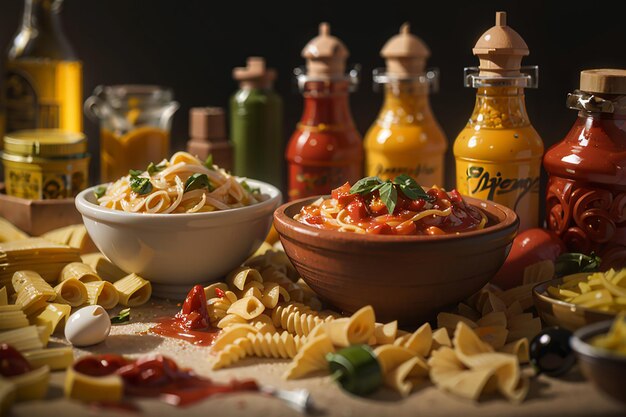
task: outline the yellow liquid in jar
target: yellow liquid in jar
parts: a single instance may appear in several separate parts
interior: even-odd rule
[[[168,131],[154,127],[139,127],[123,135],[119,135],[106,129],[101,129],[101,182],[108,182],[114,181],[128,174],[129,169],[136,169],[145,170],[150,162],[158,163],[169,156],[170,150],[170,136]]]
[[[41,128],[56,128],[76,132],[82,132],[82,63],[78,61],[63,61],[44,59],[25,58],[7,61],[4,84],[6,113],[5,132],[9,133],[17,130]]]
[[[386,85],[385,102],[377,119],[366,134],[364,143],[365,151],[366,176],[378,176],[383,179],[392,179],[403,173],[412,177],[422,186],[444,185],[444,157],[447,147],[447,139],[432,113],[424,86]]]

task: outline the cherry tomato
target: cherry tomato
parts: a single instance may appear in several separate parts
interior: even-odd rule
[[[378,223],[370,226],[366,229],[366,232],[372,234],[392,234],[393,232],[392,228],[389,225],[385,223]]]
[[[10,377],[24,374],[32,370],[30,363],[21,354],[21,353],[11,346],[7,344],[0,344],[0,375],[4,377]]]
[[[372,214],[376,216],[380,215],[385,214],[387,213],[387,209],[385,205],[379,197],[374,197],[369,203],[369,209]]]
[[[558,256],[565,251],[565,245],[556,234],[551,231],[539,228],[533,228],[522,232],[515,237],[509,254],[503,265],[491,281],[494,284],[505,290],[522,285],[524,269],[533,264],[545,260],[550,260],[555,261]]]
[[[408,235],[415,234],[417,229],[415,223],[416,222],[410,221],[408,222],[404,222],[400,224],[394,228],[397,235]]]
[[[422,210],[423,210],[424,207],[426,202],[422,199],[417,199],[419,200],[410,200],[406,208],[407,210],[412,211],[418,212]]]

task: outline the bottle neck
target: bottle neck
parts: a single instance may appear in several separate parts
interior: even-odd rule
[[[524,89],[516,87],[480,87],[477,91],[475,106],[469,121],[468,125],[473,127],[480,126],[481,128],[504,129],[521,127],[530,125],[530,121],[526,110],[524,94]]]
[[[324,82],[314,81],[305,83],[303,95],[304,97],[304,110],[299,124],[309,126],[325,125],[337,127],[354,127],[353,121],[349,105],[349,85],[347,81],[340,81]]]
[[[384,85],[384,100],[379,117],[379,121],[390,121],[396,124],[415,124],[419,123],[428,117],[432,116],[432,112],[430,106],[428,92],[428,85],[420,82],[406,82],[391,82]]]
[[[24,0],[24,7],[21,25],[10,49],[9,58],[24,58],[28,57],[70,60],[76,60],[75,55],[63,32],[60,17],[60,13],[63,0]]]

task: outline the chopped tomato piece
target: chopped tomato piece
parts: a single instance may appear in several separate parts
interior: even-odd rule
[[[340,204],[345,206],[355,199],[359,194],[351,194],[350,191],[351,185],[347,182],[341,186],[337,188],[332,190],[331,195],[332,198],[337,200]]]
[[[449,200],[449,197],[447,193],[441,189],[434,188],[430,188],[427,192],[430,196],[434,197],[438,200]]]
[[[438,227],[434,226],[431,226],[426,229],[426,233],[429,235],[442,235],[446,234],[443,230]]]
[[[369,226],[366,230],[366,232],[372,234],[393,234],[393,230],[388,224],[384,223],[379,223]]]
[[[368,217],[368,213],[363,199],[360,196],[356,198],[346,206],[346,209],[350,215],[351,219],[357,221],[364,219]]]
[[[324,221],[323,217],[318,215],[319,216],[307,216],[305,217],[305,221],[310,224],[323,224],[324,222]]]
[[[395,227],[395,232],[400,235],[406,235],[415,234],[417,229],[414,221],[407,221],[402,223]]]
[[[407,210],[412,211],[419,211],[423,210],[424,207],[426,202],[422,199],[417,199],[419,200],[410,200],[406,208]]]
[[[452,189],[448,194],[450,201],[452,201],[454,203],[464,203],[464,201],[462,197],[459,192],[455,189]]]
[[[385,205],[379,197],[377,197],[372,199],[369,203],[369,208],[371,212],[375,215],[379,215],[386,214],[388,213],[387,209]]]

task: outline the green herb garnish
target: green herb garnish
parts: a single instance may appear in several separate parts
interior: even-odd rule
[[[130,181],[130,186],[132,191],[140,195],[144,195],[151,192],[153,188],[149,178],[140,177],[136,176],[131,176]]]
[[[359,194],[363,195],[371,193],[377,190],[379,191],[380,198],[387,208],[389,214],[392,214],[397,204],[398,189],[408,198],[412,200],[423,199],[431,202],[434,199],[424,191],[415,180],[407,175],[403,174],[395,178],[393,181],[389,180],[384,181],[378,177],[366,177],[356,182],[350,189],[350,194]]]
[[[187,180],[185,184],[185,192],[198,189],[206,188],[210,191],[214,191],[207,174],[195,173],[190,176]]]
[[[130,171],[129,169],[129,174],[131,177],[135,177],[139,176],[144,172],[140,170],[136,170],[132,169]]]
[[[246,191],[252,194],[260,194],[260,188],[256,187],[252,188],[245,180],[240,183],[240,184]]]
[[[210,170],[213,170],[213,155],[211,154],[209,154],[206,159],[204,163],[204,166]]]
[[[103,197],[106,192],[106,187],[104,186],[100,186],[94,189],[94,194],[96,198],[97,199],[101,199],[99,198]]]
[[[162,171],[167,166],[164,164],[160,164],[156,165],[152,162],[148,165],[147,170],[147,171],[151,176],[153,175],[157,172]]]
[[[125,308],[127,309],[122,309],[117,316],[111,317],[110,321],[111,321],[112,324],[118,324],[122,323],[127,322],[130,320],[130,308]]]

